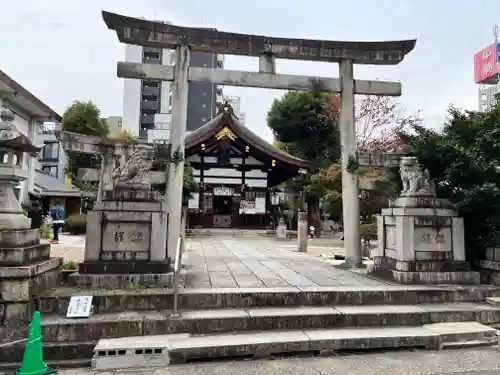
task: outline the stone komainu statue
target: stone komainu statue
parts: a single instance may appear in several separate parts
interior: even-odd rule
[[[117,184],[127,184],[134,185],[138,184],[150,187],[150,183],[148,179],[148,173],[152,166],[153,161],[152,154],[152,146],[145,144],[140,144],[136,145],[130,145],[126,150],[123,158],[120,163],[119,169],[117,172]]]
[[[400,163],[400,175],[402,182],[403,186],[402,193],[407,194],[423,192],[430,192],[430,180],[428,171],[422,171],[421,167],[416,157],[402,157]]]

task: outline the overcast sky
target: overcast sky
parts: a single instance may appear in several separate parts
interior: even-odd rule
[[[122,115],[123,82],[116,75],[116,62],[124,59],[124,45],[119,44],[115,34],[106,28],[100,14],[102,9],[130,16],[170,21],[177,25],[215,27],[221,30],[277,36],[339,40],[390,40],[418,38],[416,47],[398,67],[355,67],[355,77],[362,79],[379,79],[401,81],[403,85],[403,95],[399,100],[409,113],[422,109],[427,126],[441,126],[447,106],[452,103],[461,108],[477,109],[477,87],[473,80],[473,54],[493,42],[493,25],[500,20],[500,0],[429,0],[407,1],[397,0],[311,0],[305,1],[273,0],[230,1],[183,0],[0,0],[1,17],[0,26],[0,68],[61,114],[73,100],[92,100],[99,106],[104,116]],[[247,125],[268,140],[273,139],[265,121],[267,112],[273,100],[282,96],[283,91],[230,87],[225,87],[225,94],[241,96],[242,109],[247,115]],[[337,64],[324,64],[279,60],[277,70],[282,73],[330,76],[338,76]],[[240,70],[257,70],[257,59],[229,56],[225,62],[225,68]]]

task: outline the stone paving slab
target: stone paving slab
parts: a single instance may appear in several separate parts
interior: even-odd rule
[[[411,375],[500,375],[500,358],[497,347],[488,347],[473,350],[467,349],[462,349],[442,351],[427,351],[423,350],[411,351],[381,352],[359,355],[323,357],[303,357],[285,358],[273,360],[233,361],[220,361],[154,368],[132,369],[113,371],[114,374],[133,375],[231,375],[235,374],[244,375],[253,375],[257,374],[268,375],[364,375],[368,374],[375,375],[400,374]],[[110,371],[98,371],[87,369],[59,369],[59,375],[109,375]]]
[[[189,275],[186,287],[191,288],[264,288],[295,287],[299,288],[318,287],[333,287],[349,285],[356,286],[372,286],[389,285],[384,282],[359,275],[347,270],[340,269],[329,263],[310,254],[305,254],[296,252],[290,242],[284,242],[273,239],[259,238],[226,238],[211,237],[207,238],[188,238],[186,242],[186,252],[182,262],[189,267]],[[59,244],[51,246],[51,257],[63,257],[65,262],[82,262],[84,254],[85,236],[79,236],[61,235]]]
[[[311,287],[364,286],[386,286],[390,283],[374,279],[361,274],[342,269],[312,256],[294,251],[289,245],[272,239],[265,239],[241,238],[235,239],[211,237],[194,239],[190,238],[186,241],[186,252],[183,259],[183,263],[188,266],[189,271],[186,280],[186,288],[265,288],[288,287],[306,288]]]
[[[293,330],[233,332],[212,334],[195,334],[180,338],[177,334],[172,341],[169,335],[163,335],[165,344],[164,348],[169,354],[164,365],[183,363],[187,360],[223,358],[230,358],[242,356],[261,357],[276,354],[317,351],[344,350],[357,350],[412,347],[414,348],[441,349],[444,345],[452,343],[481,342],[485,345],[494,345],[499,342],[494,329],[475,322],[449,322],[412,326],[398,327],[386,326],[382,327],[314,329]],[[121,368],[123,365],[115,355],[116,350],[123,349],[123,345],[119,339],[101,339],[100,342],[108,342],[116,346],[112,355],[115,361],[109,369]],[[100,358],[106,357],[106,352],[93,358],[93,365],[100,369]],[[150,342],[148,338],[137,337],[134,345],[141,341]],[[121,355],[126,357],[128,353],[124,351]],[[147,348],[152,352],[153,348]]]
[[[358,288],[395,285],[394,283],[366,276],[366,270],[348,270],[337,267],[343,261],[333,261],[322,255],[329,247],[325,245],[331,241],[330,252],[337,252],[342,249],[331,239],[327,240],[323,239],[321,244],[315,239],[310,240],[310,251],[306,254],[297,252],[292,242],[285,242],[270,238],[239,238],[210,237],[206,238],[188,238],[186,242],[186,253],[183,258],[183,263],[187,266],[188,272],[185,288],[217,289],[238,288],[266,289],[270,288],[291,287],[302,289],[321,287],[334,287],[350,286]],[[79,262],[83,260],[85,236],[77,236],[61,235],[60,244],[51,246],[51,256],[62,256],[66,262],[70,261]],[[319,244],[324,245],[319,252],[314,250]]]

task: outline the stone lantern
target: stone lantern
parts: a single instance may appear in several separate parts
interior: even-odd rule
[[[31,318],[35,304],[35,298],[47,289],[51,289],[56,285],[60,275],[59,267],[62,262],[62,258],[50,258],[51,245],[47,243],[40,243],[40,230],[31,228],[31,221],[23,214],[23,210],[14,193],[14,189],[19,183],[28,178],[28,171],[23,168],[24,158],[28,154],[35,156],[41,149],[34,146],[29,139],[18,131],[13,122],[15,116],[9,111],[1,111],[0,116],[0,263],[0,307],[7,327],[21,327],[27,324]]]
[[[24,215],[22,207],[14,193],[14,188],[21,182],[29,178],[29,173],[28,169],[23,167],[25,154],[29,154],[34,157],[40,152],[41,148],[35,146],[31,143],[30,139],[21,133],[16,127],[14,123],[14,114],[9,110],[3,110],[0,114],[0,220],[0,230],[7,229],[30,229],[31,220]]]

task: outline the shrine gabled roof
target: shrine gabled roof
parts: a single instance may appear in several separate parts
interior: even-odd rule
[[[69,185],[62,182],[56,177],[52,176],[47,173],[40,170],[35,170],[35,183],[34,190],[30,192],[35,195],[45,196],[60,197],[79,197],[83,194],[80,190],[73,185]]]
[[[227,103],[221,106],[217,115],[210,121],[204,125],[186,136],[185,146],[187,150],[200,144],[215,136],[225,127],[229,128],[237,137],[241,139],[253,148],[257,149],[273,158],[278,160],[284,163],[289,164],[306,169],[310,168],[310,162],[293,156],[279,149],[266,141],[247,127],[243,125],[235,115],[231,106]]]
[[[62,118],[56,111],[52,109],[20,84],[0,69],[0,91],[7,96],[7,100],[28,113],[33,118],[60,122]]]

